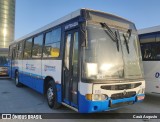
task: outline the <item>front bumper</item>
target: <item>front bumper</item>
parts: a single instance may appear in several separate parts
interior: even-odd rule
[[[110,98],[106,99],[108,100],[100,101],[91,101],[86,99],[85,96],[81,95],[79,97],[79,112],[82,113],[91,113],[96,112],[107,111],[120,108],[121,107],[133,104],[137,102],[139,102],[143,101],[143,100],[145,96],[144,94],[140,94],[138,95],[133,96],[135,97],[125,98],[121,99],[113,100]]]

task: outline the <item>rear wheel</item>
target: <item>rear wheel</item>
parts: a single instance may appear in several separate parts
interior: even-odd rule
[[[19,75],[18,70],[15,74],[15,83],[17,87],[21,87],[22,85],[23,84],[19,82]]]
[[[57,92],[55,84],[53,80],[50,80],[47,86],[47,92],[46,97],[47,95],[47,101],[50,108],[52,108],[56,109],[60,108],[61,104],[59,102],[58,104],[57,97]]]

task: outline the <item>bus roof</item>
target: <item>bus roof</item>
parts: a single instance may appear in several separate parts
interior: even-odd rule
[[[81,14],[81,10],[92,11],[100,13],[109,14],[107,15],[112,16],[118,18],[119,18],[126,21],[130,23],[134,23],[126,19],[119,16],[104,12],[90,9],[82,8],[77,10],[73,12],[72,12],[69,14],[63,17],[52,22],[51,23],[44,26],[26,35],[20,38],[15,40],[16,41],[11,42],[11,44],[13,44],[20,41],[32,36],[39,33],[49,29],[60,24],[65,22],[76,17],[80,16]]]
[[[158,26],[156,26],[142,29],[138,30],[138,34],[145,34],[149,33],[158,32],[160,31],[160,25]]]

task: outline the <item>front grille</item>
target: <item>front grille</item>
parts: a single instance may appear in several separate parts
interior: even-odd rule
[[[138,87],[143,83],[132,83],[130,84],[126,84],[112,85],[107,85],[101,86],[102,89],[109,90],[118,90],[131,89]]]
[[[114,100],[126,98],[134,97],[136,94],[135,90],[134,92],[132,91],[133,92],[129,92],[119,93],[113,94],[111,95],[111,99]]]

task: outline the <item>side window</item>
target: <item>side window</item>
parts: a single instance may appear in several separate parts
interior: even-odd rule
[[[12,50],[13,46],[10,46],[9,48],[9,52],[8,57],[11,58],[12,58]]]
[[[12,60],[15,60],[16,58],[16,47],[13,47],[12,50]]]
[[[15,51],[14,49],[15,53],[14,59],[18,59],[18,52],[19,44],[16,44]]]
[[[153,43],[141,44],[141,46],[142,56],[143,60],[147,61],[148,60],[160,60],[160,45],[159,47],[160,43],[159,42],[157,43]]]
[[[33,49],[32,54],[32,58],[41,58],[42,52],[43,36],[44,35],[40,35],[36,37],[35,36],[33,43]]]
[[[19,55],[20,43],[17,43],[15,51],[16,54],[15,59],[19,59]]]
[[[29,39],[25,41],[24,52],[24,59],[28,59],[31,58],[31,54],[32,46],[32,38]]]
[[[23,53],[22,54],[23,50],[23,42],[20,42],[18,46],[18,59],[22,59]]]
[[[60,52],[60,48],[61,34],[61,28],[57,28],[59,29],[55,29],[47,33],[46,32],[45,41],[43,54],[43,57],[59,57]]]
[[[23,42],[20,42],[19,44],[18,42],[16,54],[17,59],[22,59],[23,53],[22,54],[23,48]]]

